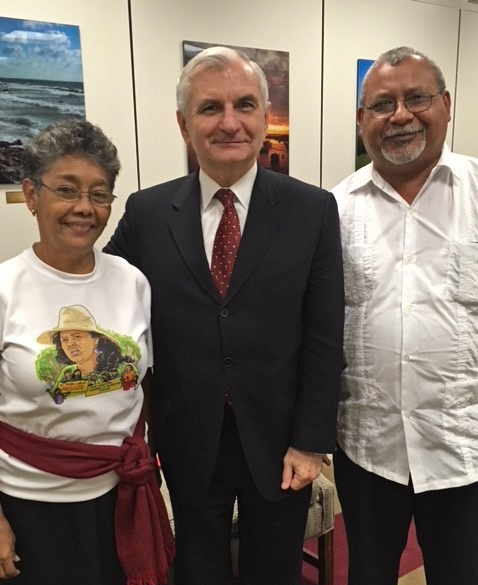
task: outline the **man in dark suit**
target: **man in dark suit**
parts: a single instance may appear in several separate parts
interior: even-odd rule
[[[343,282],[338,216],[333,195],[291,178],[258,168],[256,161],[267,130],[269,110],[267,83],[262,70],[244,54],[219,46],[199,53],[185,68],[178,83],[178,121],[184,140],[194,148],[201,171],[131,195],[126,205],[126,211],[105,251],[123,256],[147,274],[153,293],[152,322],[154,346],[154,372],[152,394],[153,432],[174,509],[177,553],[176,585],[224,585],[231,582],[230,535],[233,502],[238,497],[240,542],[239,571],[242,585],[293,585],[300,582],[302,543],[310,496],[310,483],[319,475],[325,454],[334,450],[338,385],[342,366]]]

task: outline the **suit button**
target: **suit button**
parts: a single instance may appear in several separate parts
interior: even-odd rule
[[[230,312],[228,308],[222,308],[220,314],[220,315],[222,318],[226,318],[229,317]]]
[[[224,367],[230,367],[232,365],[233,361],[231,357],[228,356],[224,358],[223,363]]]

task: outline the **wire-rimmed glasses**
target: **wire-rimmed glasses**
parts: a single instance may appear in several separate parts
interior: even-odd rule
[[[83,194],[85,194],[93,205],[105,207],[111,205],[116,197],[114,194],[100,190],[88,191],[82,191],[71,186],[61,185],[57,187],[53,188],[40,181],[37,182],[37,187],[44,187],[51,191],[60,199],[67,202],[75,202],[80,200]]]
[[[408,111],[412,113],[418,113],[426,111],[431,107],[433,98],[439,95],[443,95],[443,90],[434,94],[424,93],[418,93],[409,95],[407,98],[401,100],[389,99],[382,99],[375,102],[368,106],[364,107],[369,110],[372,116],[377,119],[386,118],[392,116],[395,112],[399,103],[403,102]]]

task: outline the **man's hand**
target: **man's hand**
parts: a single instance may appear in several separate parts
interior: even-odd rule
[[[0,512],[0,579],[6,579],[17,576],[20,572],[14,564],[21,560],[15,552],[15,537],[10,525],[1,511]]]
[[[289,448],[283,460],[284,465],[283,470],[281,489],[285,490],[289,489],[298,490],[304,487],[316,479],[321,472],[323,462],[330,466],[330,461],[326,455],[319,454],[311,452],[303,451],[290,447]]]

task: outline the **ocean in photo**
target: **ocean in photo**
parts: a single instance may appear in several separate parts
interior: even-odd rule
[[[84,91],[82,82],[75,82],[23,79],[10,79],[0,77],[0,183],[18,183],[21,179],[21,158],[24,145],[41,130],[52,123],[61,119],[75,118],[80,119],[85,117]]]

